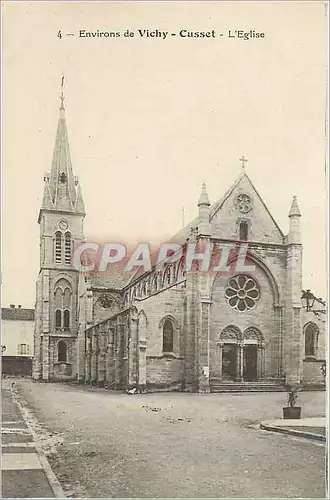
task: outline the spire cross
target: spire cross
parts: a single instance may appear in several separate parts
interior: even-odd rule
[[[245,159],[244,155],[238,160],[242,162],[242,167],[244,170],[245,166],[245,162],[249,162],[247,161],[249,160]]]

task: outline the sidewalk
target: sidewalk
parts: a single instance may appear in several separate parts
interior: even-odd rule
[[[55,476],[51,470],[50,466],[37,441],[33,431],[25,420],[18,403],[14,400],[11,385],[12,381],[2,380],[2,468],[2,498],[50,498],[59,497],[64,498],[63,492]]]
[[[314,417],[312,418],[290,419],[281,419],[270,421],[260,423],[260,429],[282,433],[319,441],[326,442],[326,417]]]

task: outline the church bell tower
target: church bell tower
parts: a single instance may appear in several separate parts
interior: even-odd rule
[[[59,115],[55,145],[50,173],[46,173],[44,177],[44,192],[38,220],[40,227],[40,269],[36,285],[36,317],[35,321],[33,378],[45,381],[75,379],[77,370],[76,348],[78,325],[78,287],[79,273],[74,267],[72,261],[74,247],[83,240],[83,224],[85,213],[83,198],[78,178],[73,175],[65,115],[63,87],[64,78],[62,78]]]

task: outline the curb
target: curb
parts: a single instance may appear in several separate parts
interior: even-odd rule
[[[39,458],[42,468],[45,473],[50,486],[54,494],[55,498],[66,498],[64,492],[60,483],[52,469],[45,455],[39,442],[38,436],[30,424],[25,413],[25,409],[17,397],[18,393],[16,387],[14,390],[12,387],[11,391],[13,399],[17,404],[19,408],[24,421],[27,426],[28,431],[30,432],[33,438],[34,443],[38,458]],[[19,395],[20,399],[23,396]]]
[[[308,439],[317,441],[326,442],[326,436],[321,435],[303,431],[300,431],[283,427],[273,426],[265,424],[260,423],[260,427],[263,431],[264,430],[281,433],[298,437],[302,437]]]

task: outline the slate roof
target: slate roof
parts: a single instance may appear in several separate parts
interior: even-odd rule
[[[34,321],[35,317],[35,310],[33,309],[20,308],[14,307],[16,308],[1,308],[1,317],[3,320],[30,321]]]
[[[122,290],[126,284],[130,279],[133,273],[124,270],[126,264],[123,260],[123,262],[117,264],[113,264],[109,265],[106,272],[99,273],[101,272],[97,271],[94,273],[88,273],[87,277],[90,284],[93,288],[105,288],[109,289]]]

